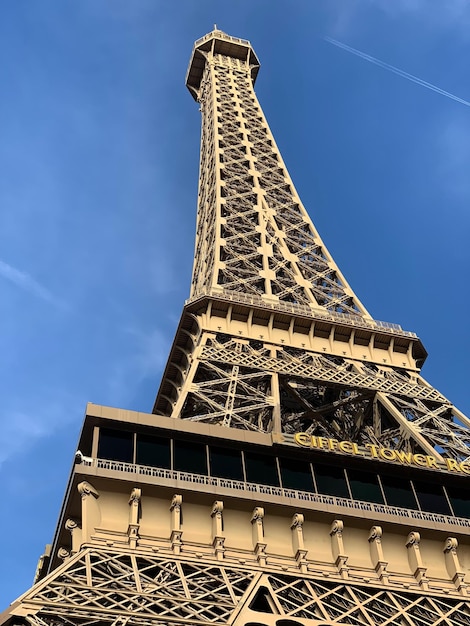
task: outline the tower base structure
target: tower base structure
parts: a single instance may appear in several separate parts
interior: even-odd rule
[[[465,577],[470,556],[468,541],[469,518],[432,513],[322,493],[338,481],[338,457],[346,469],[350,486],[362,472],[378,466],[383,481],[392,470],[423,480],[423,471],[407,465],[399,467],[352,454],[306,449],[303,440],[278,443],[279,437],[230,429],[89,404],[80,443],[88,455],[78,455],[68,489],[58,533],[51,551],[52,561],[38,571],[37,582],[0,617],[0,625],[75,626],[191,624],[217,624],[281,626],[374,625],[469,625],[470,613]],[[283,483],[307,481],[300,468],[307,462],[313,465],[317,482],[317,491],[277,485],[276,473]],[[134,458],[129,462],[105,459],[111,447],[124,458],[127,448]],[[238,461],[254,482],[219,476],[238,472]],[[141,464],[147,454],[161,466]],[[456,488],[465,478],[450,475]],[[435,480],[436,470],[429,468],[424,474]]]
[[[151,415],[89,404],[53,543],[39,562],[35,585],[0,615],[0,626],[383,626],[470,626],[469,580],[470,534],[470,421],[419,374],[427,354],[416,334],[373,319],[350,288],[318,235],[293,186],[252,88],[260,65],[249,42],[215,31],[195,42],[186,84],[202,109],[203,123],[195,261],[190,298],[186,304]]]

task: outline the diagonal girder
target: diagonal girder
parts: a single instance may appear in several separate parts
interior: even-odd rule
[[[464,460],[469,457],[470,437],[465,419],[445,397],[414,373],[388,365],[383,366],[331,355],[220,334],[201,334],[191,367],[191,377],[187,379],[175,407],[174,417],[268,433],[277,428],[286,433],[302,431],[314,435],[351,440],[363,445],[368,442],[393,449],[426,453],[440,459],[448,457]]]
[[[336,576],[309,573],[281,573],[273,567],[256,565],[237,567],[215,560],[174,557],[141,552],[138,556],[123,550],[89,547],[83,549],[27,592],[3,614],[0,624],[28,624],[32,626],[159,626],[163,624],[179,626],[189,623],[199,626],[231,623],[235,626],[243,626],[248,611],[252,619],[266,620],[270,613],[277,619],[308,620],[311,625],[329,623],[377,626],[437,626],[467,626],[470,622],[470,601],[455,592],[450,594],[403,589],[402,585],[369,585],[363,581],[344,580]],[[269,605],[259,611],[252,602],[259,592],[270,596]],[[105,583],[98,588],[93,582],[95,578]],[[114,575],[114,569],[121,572],[117,579]]]

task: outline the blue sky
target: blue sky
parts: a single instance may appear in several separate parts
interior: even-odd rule
[[[198,108],[183,85],[193,42],[217,25],[230,34],[250,39],[262,63],[256,91],[298,190],[314,222],[357,295],[376,319],[394,322],[418,333],[430,354],[422,374],[468,415],[469,293],[470,107],[397,75],[324,40],[330,37],[469,101],[470,5],[467,0],[180,0],[173,2],[154,0],[20,0],[0,4],[0,320],[0,395],[0,486],[5,514],[0,518],[4,579],[0,588],[0,609],[29,587],[43,546],[51,540],[87,401],[150,412],[184,300],[188,297],[194,242],[200,124]]]

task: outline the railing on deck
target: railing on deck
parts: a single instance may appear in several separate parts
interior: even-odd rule
[[[109,460],[84,457],[82,463],[86,466],[138,475],[177,481],[219,488],[225,488],[242,492],[257,493],[264,495],[281,497],[333,506],[338,506],[368,512],[395,516],[412,520],[420,520],[470,528],[470,519],[425,512],[382,504],[353,500],[335,496],[325,495],[273,486],[258,484],[167,469]]]
[[[353,315],[349,313],[340,313],[323,309],[313,309],[308,306],[299,304],[279,301],[275,302],[266,301],[259,297],[239,292],[213,292],[209,291],[202,294],[198,294],[187,300],[186,305],[190,304],[204,297],[211,296],[236,303],[256,306],[270,310],[289,313],[295,315],[301,315],[321,321],[326,320],[345,324],[359,328],[373,330],[382,330],[390,333],[397,334],[408,337],[417,338],[416,333],[403,330],[401,326],[397,324],[366,318],[359,315]]]
[[[222,31],[216,29],[213,31],[200,38],[195,42],[194,47],[196,47],[208,40],[216,33],[217,37],[221,39],[235,43],[249,46],[251,45],[249,41],[244,39],[238,38],[228,35]]]

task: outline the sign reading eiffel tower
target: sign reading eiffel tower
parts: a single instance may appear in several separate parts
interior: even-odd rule
[[[470,625],[467,585],[470,563],[469,420],[419,375],[427,353],[416,335],[397,325],[375,321],[356,297],[318,235],[295,190],[257,100],[253,87],[260,64],[249,42],[215,30],[195,43],[186,83],[202,110],[202,136],[195,260],[190,298],[186,302],[152,415],[88,404],[80,442],[54,539],[39,563],[35,584],[0,616],[0,624],[12,626],[183,626],[267,626],[388,625],[393,626]]]

